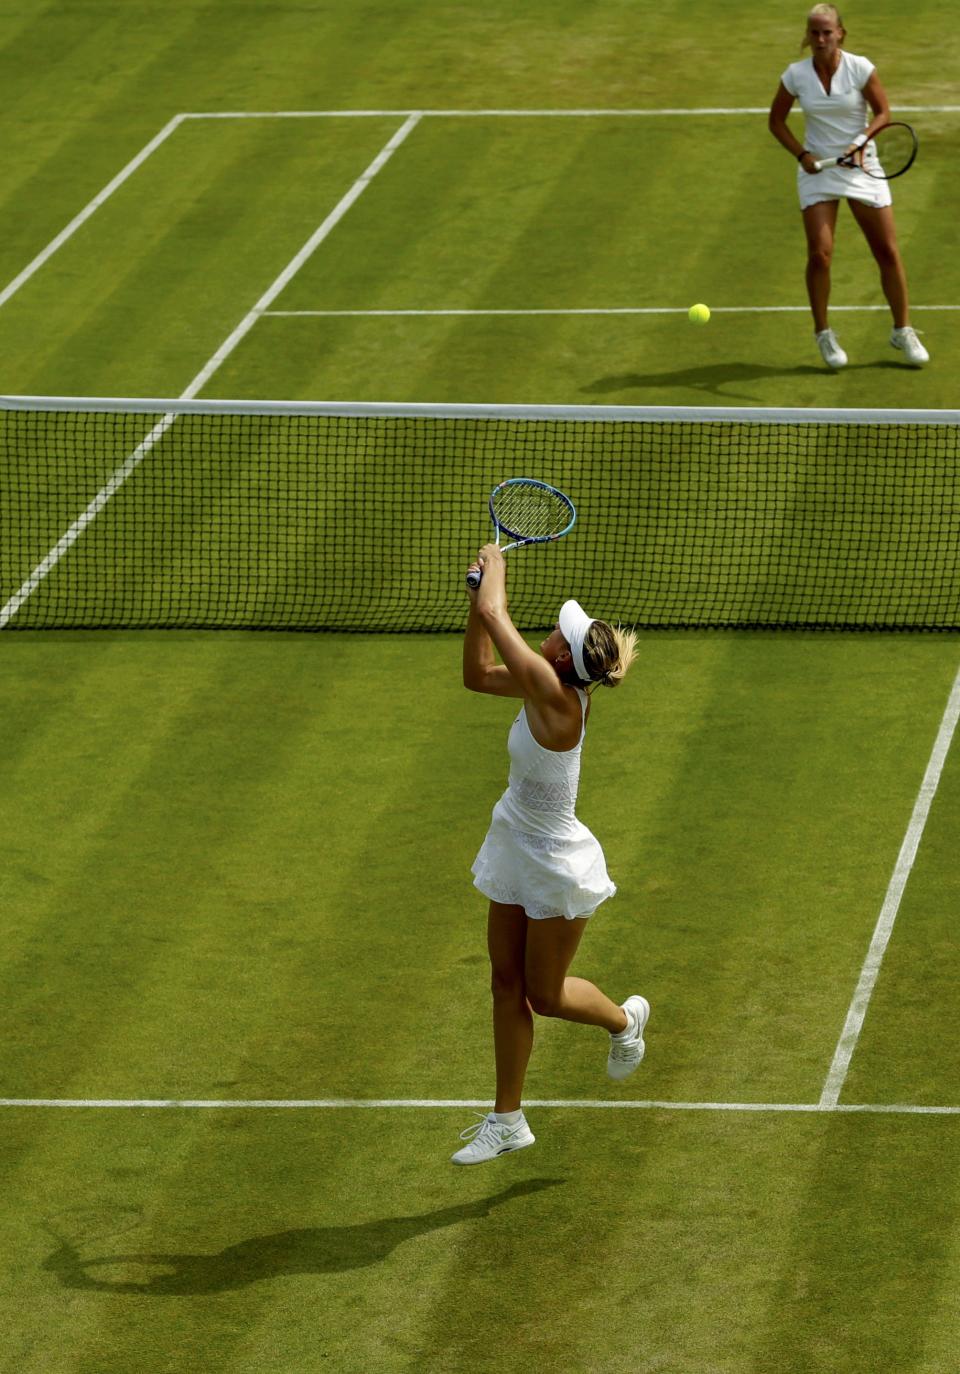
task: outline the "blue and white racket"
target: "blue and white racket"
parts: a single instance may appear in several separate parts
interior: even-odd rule
[[[520,477],[505,480],[494,489],[489,500],[490,515],[495,528],[496,542],[499,547],[501,532],[511,541],[503,546],[503,553],[527,544],[553,542],[571,532],[576,520],[576,510],[571,500],[556,488],[532,478]],[[481,583],[482,570],[470,570],[466,576],[467,584],[475,589]]]

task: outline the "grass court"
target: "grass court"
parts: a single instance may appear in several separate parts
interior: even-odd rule
[[[567,1374],[952,1374],[960,1330],[960,1081],[956,850],[960,771],[949,737],[957,706],[958,636],[648,632],[624,688],[595,700],[578,812],[601,840],[620,893],[593,918],[574,967],[619,1000],[641,990],[653,1004],[645,1064],[621,1087],[606,1079],[603,1033],[540,1020],[526,1092],[535,1148],[471,1171],[448,1165],[459,1132],[493,1097],[483,902],[468,871],[505,778],[508,706],[463,692],[457,637],[27,631],[0,634],[1,735],[0,1369],[30,1374],[559,1370]],[[7,98],[1,116],[0,360],[5,394],[529,403],[953,408],[960,273],[953,250],[960,35],[939,0],[844,13],[851,51],[867,53],[922,141],[917,166],[894,188],[897,223],[929,368],[907,370],[891,349],[876,271],[849,215],[837,236],[833,322],[852,364],[835,376],[819,364],[804,301],[802,236],[790,161],[765,129],[778,74],[798,55],[804,7],[733,11],[716,3],[403,5],[64,3],[5,5],[0,40]],[[715,311],[706,329],[686,322],[694,300]]]

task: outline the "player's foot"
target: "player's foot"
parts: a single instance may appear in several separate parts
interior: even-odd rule
[[[628,1024],[623,1033],[610,1035],[610,1046],[607,1064],[608,1075],[615,1079],[624,1079],[641,1063],[645,1053],[643,1031],[650,1014],[649,1002],[643,996],[633,995],[626,1000],[622,1007],[628,1018]]]
[[[451,1156],[452,1162],[463,1165],[479,1164],[535,1143],[535,1138],[523,1116],[514,1126],[497,1121],[493,1113],[489,1113],[477,1122],[460,1133],[460,1138],[470,1142]]]
[[[847,356],[840,346],[833,330],[829,328],[816,333],[816,341],[823,360],[831,370],[838,370],[846,366],[848,361]]]
[[[890,342],[893,347],[903,351],[908,364],[915,367],[921,367],[929,361],[929,353],[920,341],[915,330],[909,326],[894,328],[891,334]]]

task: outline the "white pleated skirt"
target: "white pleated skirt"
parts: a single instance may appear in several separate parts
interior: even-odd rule
[[[875,208],[882,208],[893,204],[889,183],[869,176],[860,168],[832,167],[817,173],[808,173],[798,166],[797,184],[801,210],[825,201],[844,199],[854,200]]]
[[[491,900],[504,904],[522,906],[531,919],[565,918],[574,919],[591,916],[602,902],[616,893],[616,887],[609,877],[602,848],[591,832],[578,821],[573,822],[570,835],[563,838],[523,833],[509,826],[495,810],[489,830],[472,867],[475,887]]]

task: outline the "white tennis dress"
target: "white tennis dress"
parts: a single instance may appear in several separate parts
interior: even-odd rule
[[[574,816],[579,780],[581,750],[584,737],[587,693],[577,689],[585,719],[578,744],[570,751],[551,751],[537,743],[528,724],[525,708],[521,707],[510,731],[508,746],[511,765],[507,790],[494,807],[489,830],[473,865],[474,885],[492,901],[523,906],[528,916],[535,919],[587,917],[617,889],[608,876],[602,848],[591,832]]]
[[[792,64],[782,74],[781,81],[785,89],[798,100],[805,117],[804,147],[817,158],[840,156],[866,128],[870,118],[863,90],[875,66],[868,58],[841,51],[840,65],[832,77],[828,94],[815,68],[812,56]],[[888,182],[871,178],[860,168],[835,167],[808,174],[798,163],[797,182],[801,208],[835,199],[853,199],[878,209],[893,203]],[[864,162],[878,164],[875,146],[871,140],[864,151]]]

